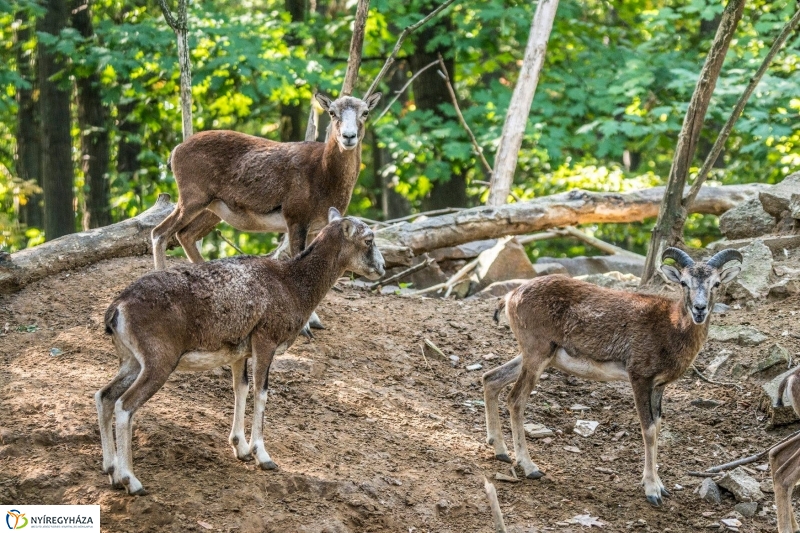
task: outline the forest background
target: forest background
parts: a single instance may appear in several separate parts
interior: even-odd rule
[[[0,2],[0,250],[15,251],[62,235],[130,218],[151,206],[160,192],[178,196],[173,176],[166,167],[167,155],[182,140],[176,39],[155,0],[47,0]],[[633,1],[561,0],[519,158],[512,195],[518,201],[575,188],[602,191],[627,191],[665,183],[680,127],[724,6],[716,0]],[[364,143],[362,172],[348,212],[382,221],[421,211],[482,204],[488,193],[488,180],[455,113],[446,84],[434,65],[409,81],[441,54],[454,83],[459,103],[490,164],[496,151],[536,4],[509,0],[459,0],[407,39],[393,68],[379,87],[385,96],[370,118]],[[190,2],[188,19],[193,78],[194,130],[231,129],[277,140],[303,140],[313,91],[337,95],[346,69],[355,2],[315,0],[252,1],[234,2]],[[724,183],[777,182],[800,166],[800,38],[794,34],[763,78],[710,177]],[[794,0],[748,2],[712,99],[695,162],[700,166],[735,102],[782,27],[795,11]],[[363,94],[389,55],[400,31],[439,5],[428,1],[371,1],[356,96]],[[644,254],[654,220],[639,224],[607,224],[589,228],[596,237]],[[685,229],[687,244],[699,246],[719,238],[716,216],[692,215]],[[263,253],[277,245],[277,236],[242,233],[222,223],[222,233],[247,253]],[[530,244],[531,257],[598,253],[573,240],[558,239]],[[210,257],[235,254],[235,250],[213,233],[203,241],[204,253]],[[52,210],[48,230],[44,232],[44,210]],[[49,187],[53,201],[45,205],[42,190]],[[319,136],[322,141],[326,125],[323,113]],[[61,144],[50,144],[61,130]]]

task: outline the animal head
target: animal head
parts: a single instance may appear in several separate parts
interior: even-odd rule
[[[691,316],[695,324],[703,324],[707,319],[716,300],[721,284],[730,282],[742,270],[740,265],[732,266],[723,270],[724,265],[732,260],[742,263],[743,257],[741,253],[733,249],[722,250],[706,261],[695,263],[688,254],[679,249],[670,247],[664,250],[661,260],[671,259],[675,262],[674,266],[665,264],[661,265],[660,269],[666,279],[681,286],[683,293],[683,300],[686,310]]]
[[[334,137],[342,150],[352,150],[356,148],[364,137],[365,129],[365,123],[371,110],[377,105],[381,97],[381,93],[375,93],[367,97],[366,101],[350,96],[344,96],[334,100],[321,93],[316,93],[315,97],[324,110],[329,113],[331,120],[331,136]]]
[[[329,210],[329,224],[337,224],[345,238],[346,243],[340,251],[340,256],[345,258],[346,269],[373,280],[377,280],[385,274],[384,261],[382,254],[374,243],[374,233],[364,222],[352,217],[343,217],[336,208],[332,207]]]

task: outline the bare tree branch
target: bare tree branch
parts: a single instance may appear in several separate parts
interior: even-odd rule
[[[762,62],[759,68],[738,100],[731,115],[718,136],[700,171],[696,177],[689,193],[683,200],[682,204],[684,209],[683,216],[685,224],[686,209],[692,204],[723,148],[736,122],[741,115],[746,104],[774,58],[800,22],[800,8],[784,27]]]
[[[413,32],[436,16],[456,0],[447,0],[424,18],[416,23],[405,28],[400,35],[391,54],[384,64],[381,70],[363,97],[364,100],[372,94],[395,60],[404,40]]]
[[[491,167],[483,155],[483,151],[461,112],[456,96],[455,92],[450,80],[449,75],[441,54],[438,54],[438,61],[441,68],[439,74],[443,77],[449,92],[454,107],[460,122],[469,136],[475,152],[482,163],[487,177],[491,178],[493,172]]]
[[[701,70],[680,131],[669,175],[666,193],[662,201],[657,222],[652,231],[647,258],[641,280],[641,286],[649,283],[653,276],[662,251],[667,246],[675,246],[681,241],[683,226],[681,215],[684,189],[709,104],[712,96],[730,44],[743,12],[745,0],[730,0],[724,9],[714,40]]]
[[[402,94],[416,78],[429,68],[437,64],[439,60],[437,60],[430,63],[417,71],[407,82],[399,91],[397,91],[394,97],[385,108],[379,116],[375,120],[375,122],[379,121],[389,110],[392,106]]]

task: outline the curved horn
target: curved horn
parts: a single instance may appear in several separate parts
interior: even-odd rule
[[[705,263],[709,266],[715,268],[720,268],[729,261],[737,260],[735,261],[743,262],[743,257],[741,253],[734,249],[724,249],[713,256]]]
[[[693,265],[694,262],[690,256],[681,250],[673,247],[665,248],[661,258],[662,262],[666,259],[673,259],[677,265],[681,268]]]

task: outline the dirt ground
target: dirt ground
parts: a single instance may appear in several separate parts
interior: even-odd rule
[[[508,328],[492,323],[493,302],[448,301],[373,295],[349,286],[329,294],[318,312],[328,328],[311,341],[300,339],[274,367],[265,425],[265,443],[281,469],[265,473],[236,460],[227,442],[233,408],[230,370],[174,374],[162,390],[137,413],[134,442],[135,468],[149,495],[135,498],[113,489],[100,471],[101,453],[93,394],[116,373],[117,364],[109,338],[103,334],[102,315],[116,293],[151,268],[149,257],[109,261],[41,281],[0,302],[0,504],[101,504],[103,532],[175,531],[295,532],[491,532],[491,517],[482,478],[506,470],[486,443],[479,371],[466,371],[465,366],[480,361],[486,370],[513,357],[517,346]],[[551,371],[530,400],[525,418],[557,431],[552,441],[529,441],[534,459],[547,474],[542,480],[516,483],[495,482],[507,525],[515,532],[582,531],[567,520],[587,513],[604,523],[603,531],[689,532],[704,529],[731,515],[736,501],[728,494],[721,505],[706,503],[692,493],[702,479],[687,476],[687,472],[753,454],[797,428],[765,429],[764,414],[758,411],[759,381],[742,380],[743,390],[702,382],[691,370],[664,394],[665,423],[660,440],[660,475],[674,494],[661,509],[649,506],[640,487],[643,449],[629,385],[586,382]],[[752,349],[710,341],[698,358],[700,368],[725,348],[742,364],[764,357],[769,346],[778,341],[793,354],[800,352],[798,320],[800,297],[712,316],[713,324],[751,324],[771,337]],[[773,501],[765,501],[754,518],[742,518],[742,531],[775,531]],[[421,355],[422,338],[429,338],[447,354],[460,356],[459,364]],[[598,431],[588,439],[571,433],[577,418],[600,421]],[[722,402],[715,408],[699,408],[689,402],[700,398]],[[582,415],[569,409],[577,402],[591,408]],[[755,468],[764,462],[751,465],[760,481],[770,475]],[[508,442],[507,412],[503,403],[503,418]]]

